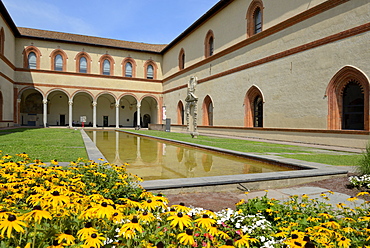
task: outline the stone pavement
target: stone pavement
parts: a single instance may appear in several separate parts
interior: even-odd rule
[[[272,189],[267,191],[259,191],[251,192],[247,194],[240,194],[238,198],[246,200],[251,199],[257,197],[261,197],[267,194],[267,198],[273,198],[280,201],[288,201],[290,198],[290,196],[296,195],[300,198],[305,194],[311,199],[317,199],[318,201],[327,203],[331,205],[336,208],[336,204],[341,203],[346,203],[345,207],[354,208],[365,202],[363,199],[358,199],[354,201],[349,201],[350,196],[346,194],[335,192],[331,192],[327,189],[322,188],[318,187],[291,187],[293,188]],[[329,199],[325,199],[322,194],[325,194]]]

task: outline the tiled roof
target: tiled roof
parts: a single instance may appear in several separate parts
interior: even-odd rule
[[[165,44],[149,44],[136,42],[132,42],[120,40],[110,39],[97,37],[81,35],[65,33],[50,31],[35,29],[18,27],[19,33],[20,31],[21,36],[31,37],[41,39],[46,39],[62,41],[82,43],[88,44],[115,47],[119,48],[136,50],[152,52],[160,53],[167,45]]]

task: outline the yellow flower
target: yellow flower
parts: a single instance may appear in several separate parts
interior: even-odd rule
[[[2,235],[3,237],[5,233],[7,230],[7,237],[10,238],[13,229],[13,227],[16,232],[20,232],[24,233],[24,228],[23,230],[22,226],[26,227],[27,226],[24,222],[17,220],[16,216],[12,214],[10,214],[7,219],[2,220],[0,223],[1,236]]]
[[[88,247],[100,248],[101,247],[104,245],[103,240],[104,242],[106,238],[103,237],[102,234],[97,233],[93,233],[86,239],[84,245],[86,245]]]
[[[115,211],[113,207],[107,204],[109,203],[105,202],[102,202],[101,204],[96,207],[96,216],[99,218],[105,218],[103,217],[111,218],[113,214]]]
[[[49,219],[51,220],[52,218],[51,214],[47,211],[41,209],[41,206],[35,206],[32,211],[23,215],[23,219],[27,221],[31,219],[34,219],[34,221],[39,223],[40,224],[42,219]]]
[[[183,244],[184,245],[193,245],[195,243],[193,235],[193,231],[189,229],[188,230],[187,228],[185,233],[182,233],[178,234],[177,239],[179,239],[179,243]]]
[[[182,212],[180,212],[176,215],[172,215],[167,218],[168,220],[172,220],[170,224],[171,227],[175,227],[178,226],[182,231],[184,227],[188,227],[191,226],[191,218],[187,215],[183,215]]]
[[[64,233],[58,234],[57,237],[58,242],[61,243],[62,243],[64,239],[65,240],[65,244],[70,245],[71,245],[75,244],[74,239],[75,241],[75,237],[71,235],[69,231],[67,231]]]
[[[201,217],[203,218],[200,218],[194,221],[195,222],[201,227],[205,229],[209,228],[211,226],[216,223],[216,220],[209,218],[210,217],[206,214],[205,214]]]
[[[149,213],[145,211],[143,213],[139,215],[139,220],[142,222],[150,222],[154,220],[155,220],[155,218],[153,214],[151,213]]]
[[[92,227],[92,226],[91,222],[87,222],[89,223],[86,223],[84,228],[79,230],[77,233],[77,237],[81,240],[85,240],[86,239],[94,233],[98,233],[98,230]]]
[[[69,203],[70,200],[68,196],[62,195],[60,195],[59,191],[53,191],[49,197],[48,198],[48,203],[49,203],[55,208],[59,205],[63,205],[67,203]]]
[[[225,244],[225,245],[220,246],[219,248],[232,248],[236,246],[233,245],[233,241],[231,240],[227,240]]]
[[[369,194],[369,192],[360,192],[355,196],[361,196]]]
[[[338,238],[337,239],[339,247],[349,248],[348,247],[350,246],[351,242],[351,240],[346,238],[346,237],[343,236]]]
[[[135,231],[135,230],[141,233],[142,231],[143,233],[143,229],[142,227],[138,222],[138,220],[135,216],[130,223],[127,223],[122,226],[120,230],[119,235],[120,235],[128,230],[132,230]]]
[[[358,200],[358,198],[356,197],[351,197],[347,199],[347,201],[351,201],[350,202]]]
[[[236,246],[240,248],[241,247],[250,247],[249,243],[256,243],[259,241],[255,238],[249,238],[251,237],[247,234],[241,237],[241,239],[237,240],[235,243]]]
[[[191,210],[190,208],[185,206],[184,203],[180,203],[179,205],[173,205],[170,207],[175,208],[176,211],[178,212],[182,212],[187,213]]]

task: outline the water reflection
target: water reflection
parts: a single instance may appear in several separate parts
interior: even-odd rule
[[[289,170],[288,168],[277,166],[224,154],[217,153],[184,146],[160,142],[153,140],[120,132],[108,131],[85,131],[97,146],[109,162],[117,164],[129,163],[128,171],[138,175],[146,180],[198,177],[211,176],[269,172],[274,171],[282,171]]]

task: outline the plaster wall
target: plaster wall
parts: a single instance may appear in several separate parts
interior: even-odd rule
[[[336,72],[346,65],[350,65],[363,71],[365,75],[370,75],[370,67],[366,61],[370,54],[367,46],[370,34],[368,32],[306,50],[300,52],[251,67],[241,71],[214,78],[207,79],[207,77],[222,73],[238,66],[256,61],[270,56],[339,33],[344,30],[356,27],[370,19],[369,11],[370,5],[367,1],[351,1],[265,38],[198,67],[164,83],[164,92],[169,91],[165,95],[164,100],[167,107],[167,116],[172,119],[177,119],[177,102],[186,98],[186,88],[170,91],[174,88],[184,86],[192,74],[205,82],[199,84],[195,93],[199,97],[198,108],[198,120],[202,119],[202,104],[206,95],[210,95],[214,104],[214,125],[231,126],[243,126],[245,109],[243,105],[246,93],[252,85],[259,86],[265,98],[264,109],[264,127],[304,128],[327,129],[326,123],[328,104],[324,96],[327,85]]]

